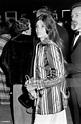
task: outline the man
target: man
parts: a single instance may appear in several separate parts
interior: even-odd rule
[[[8,73],[9,78],[9,82],[13,87],[13,93],[12,91],[13,97],[13,112],[14,120],[14,124],[31,124],[32,120],[32,115],[27,113],[26,110],[26,108],[20,104],[19,100],[18,102],[18,98],[22,93],[22,86],[24,85],[25,81],[25,75],[28,74],[29,76],[30,66],[30,65],[32,57],[33,43],[31,33],[31,23],[29,19],[21,18],[16,22],[15,23],[10,31],[11,31],[10,34],[11,32],[12,39],[8,41],[3,50],[2,57],[2,63],[3,65],[6,69]]]
[[[72,103],[71,101],[72,106],[69,108],[71,108],[73,120],[74,124],[81,124],[81,119],[80,121],[81,115],[81,110],[80,112],[81,108],[81,3],[76,3],[76,4],[72,6],[71,13],[72,22],[71,23],[71,29],[74,31],[78,32],[78,34],[74,39],[73,44],[72,42],[71,57],[71,64],[69,64],[68,68],[71,75],[70,89],[71,91],[71,99]]]

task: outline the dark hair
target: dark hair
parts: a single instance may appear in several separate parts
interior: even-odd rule
[[[42,14],[37,18],[36,23],[38,20],[42,20],[44,23],[46,27],[46,31],[49,37],[49,39],[56,43],[61,49],[63,49],[63,45],[62,42],[63,42],[59,35],[56,24],[55,20],[54,20],[50,14]]]
[[[9,32],[10,32],[11,37],[14,37],[21,33],[18,26],[18,22],[16,21],[15,21],[10,28]]]
[[[81,2],[76,2],[76,4],[75,2],[71,8],[71,12],[74,8],[78,7],[81,7]]]
[[[9,32],[9,26],[7,22],[4,21],[0,23],[0,35],[4,34],[8,34]]]
[[[27,19],[23,17],[21,18],[18,20],[19,26],[21,30],[22,31],[20,32],[25,31],[29,29],[29,23],[31,27],[31,24],[30,19]]]
[[[24,31],[28,30],[29,26],[29,22],[31,27],[31,23],[29,19],[21,18],[20,19],[14,22],[10,29],[10,33],[12,37],[16,36],[16,35],[20,34]]]
[[[41,9],[37,10],[36,15],[36,17],[40,16],[42,14],[48,14],[46,15],[50,14],[52,17],[53,15],[53,13],[51,9],[46,6],[43,6]]]

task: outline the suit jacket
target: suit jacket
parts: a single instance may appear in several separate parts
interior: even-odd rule
[[[71,75],[81,73],[81,37],[80,35],[76,42],[75,46],[72,48],[71,55],[71,64],[69,64],[68,69],[70,74],[73,74]]]
[[[75,110],[73,110],[77,112],[76,113],[78,116],[78,112],[76,110],[79,108],[81,108],[81,36],[79,36],[79,38],[77,40],[75,45],[72,50],[71,56],[71,60],[70,69],[71,77],[68,83],[69,87],[71,87],[70,90],[71,90],[71,94],[73,102],[74,106],[73,104]],[[75,114],[76,119],[77,118],[76,122],[78,122],[78,119]]]

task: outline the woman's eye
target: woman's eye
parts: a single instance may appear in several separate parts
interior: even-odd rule
[[[76,14],[75,17],[78,17],[78,14]]]

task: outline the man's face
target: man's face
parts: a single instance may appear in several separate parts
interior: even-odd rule
[[[72,22],[71,23],[71,29],[74,30],[78,30],[79,31],[80,30],[81,32],[81,7],[77,7],[73,9],[71,13]]]

